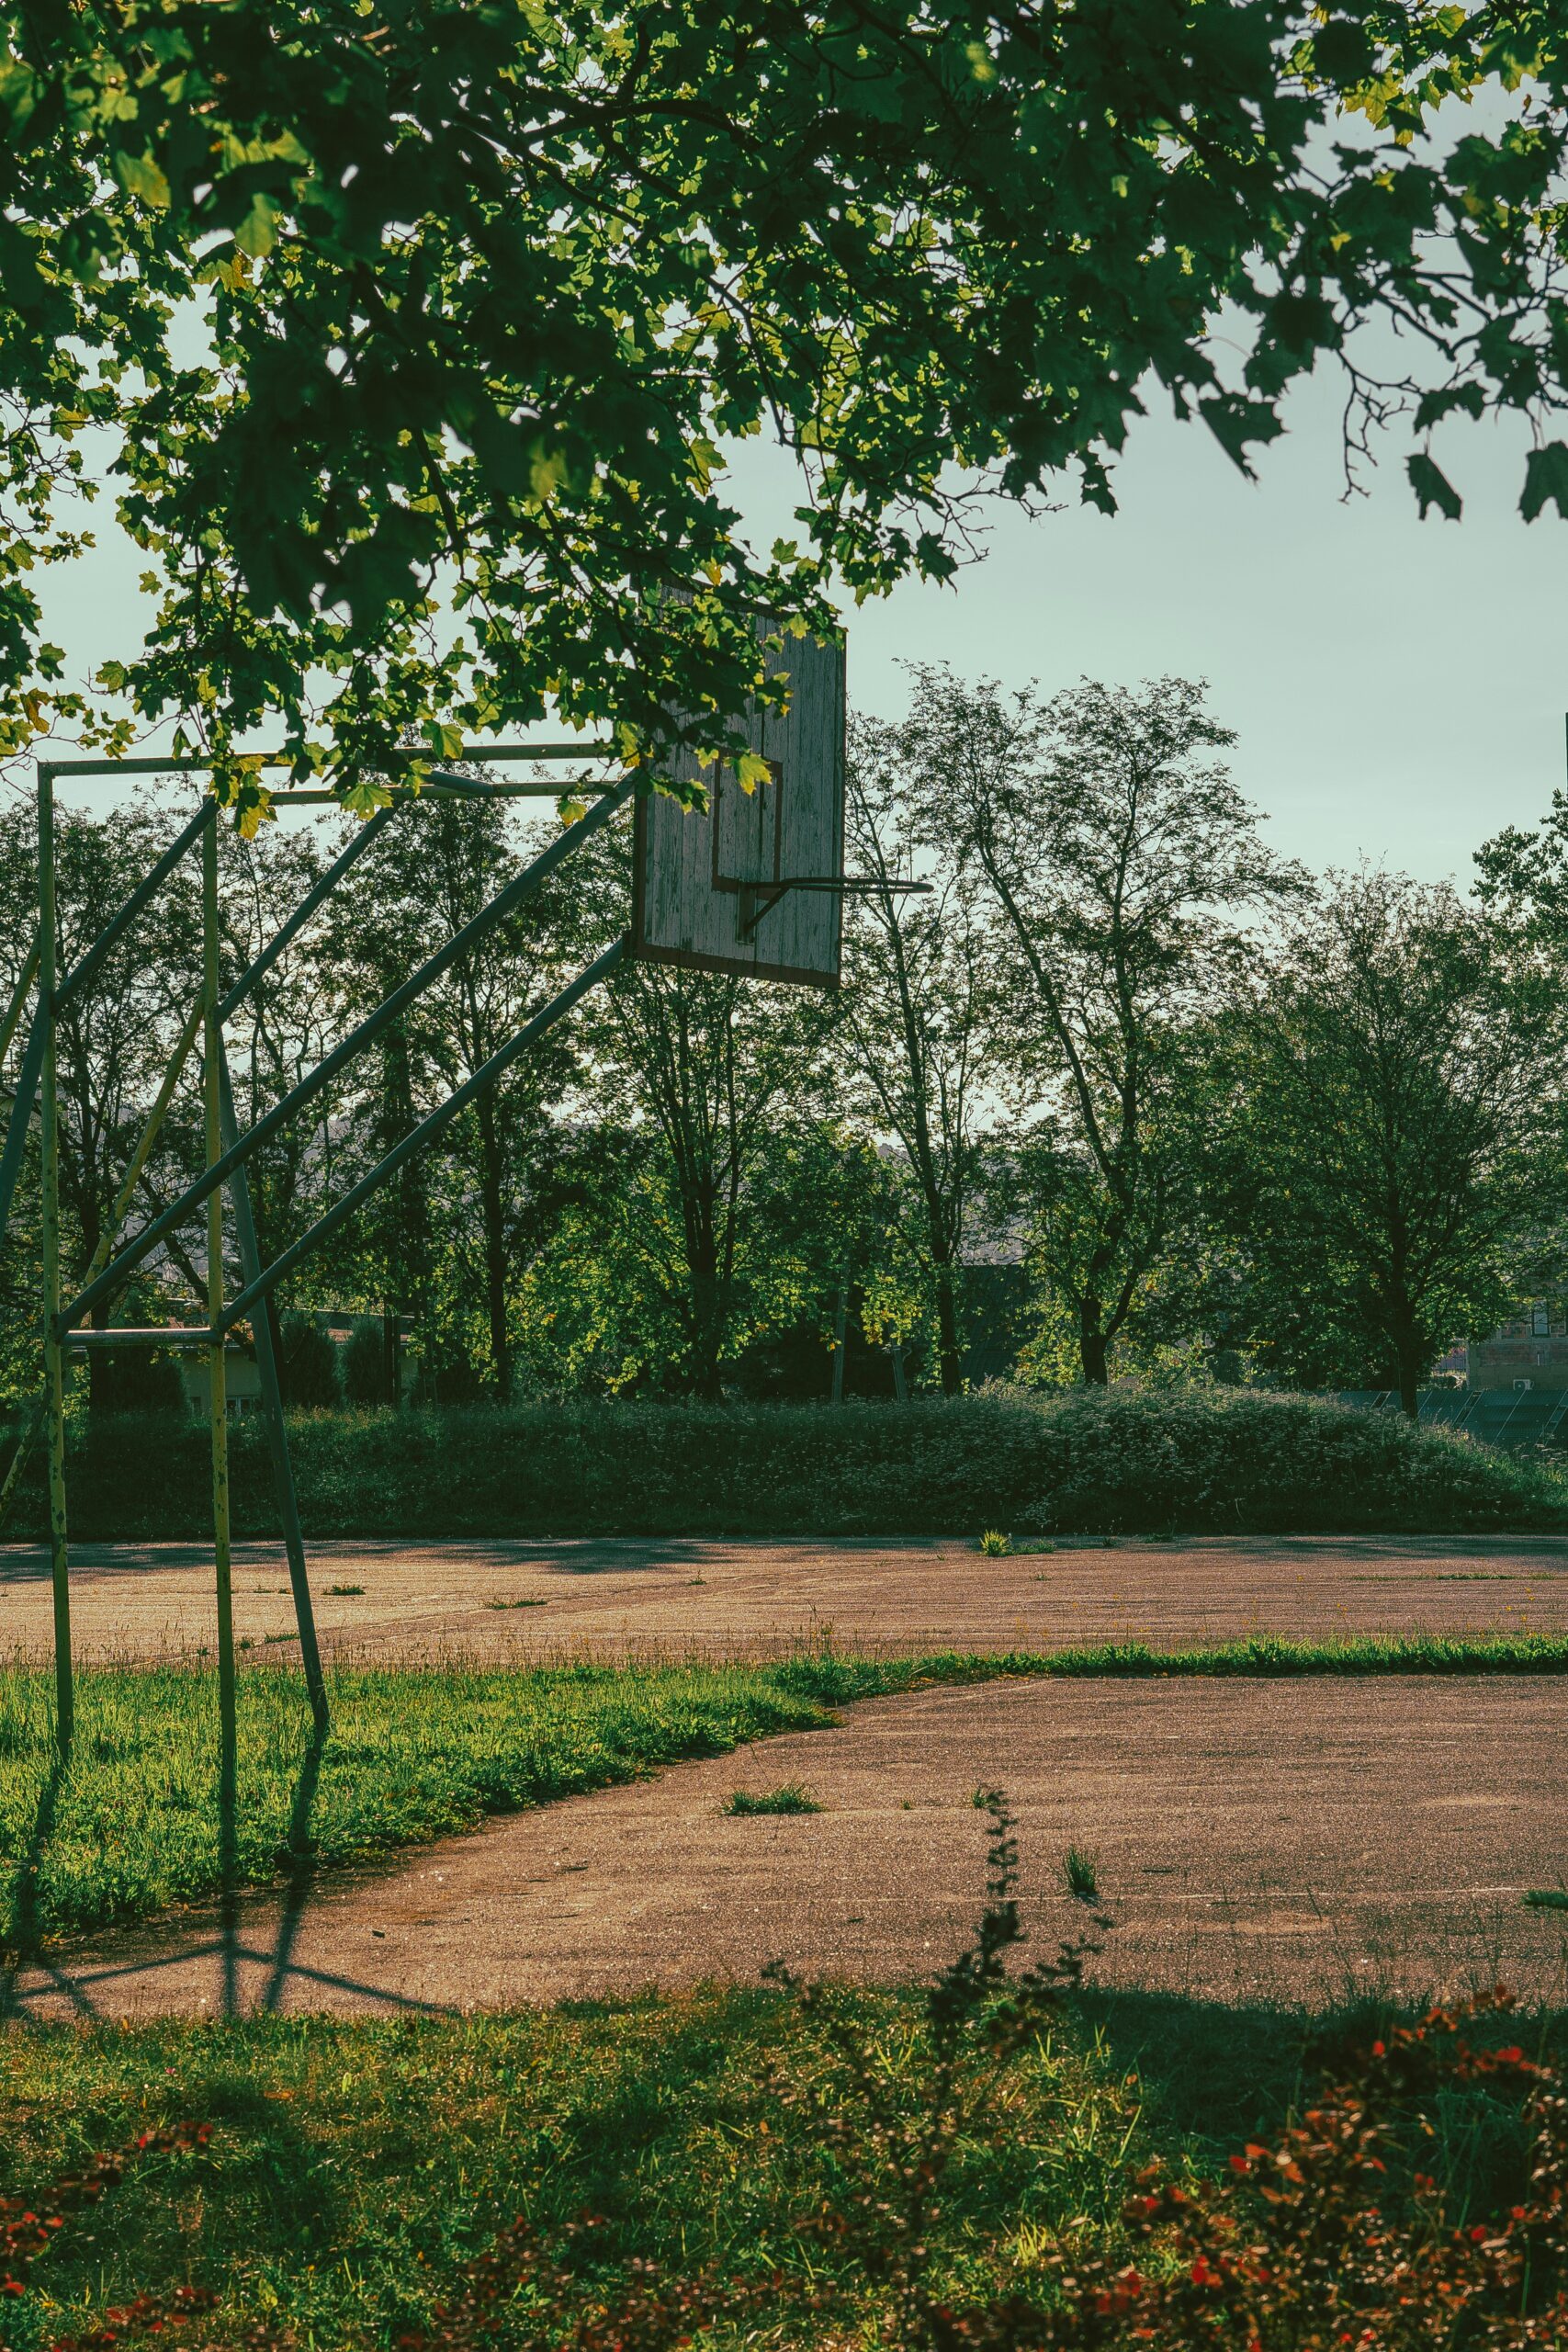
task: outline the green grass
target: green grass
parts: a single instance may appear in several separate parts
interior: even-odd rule
[[[511,1407],[301,1413],[291,1417],[291,1450],[306,1533],[317,1538],[749,1533],[828,1535],[1010,1531],[1017,1551],[1028,1536],[1184,1532],[1568,1531],[1568,1476],[1547,1461],[1512,1455],[1318,1398],[1201,1388],[1043,1396],[1021,1390],[885,1407],[545,1402]],[[81,1419],[71,1430],[69,1472],[73,1534],[93,1540],[201,1537],[210,1527],[209,1466],[203,1426],[124,1416]],[[235,1532],[252,1536],[276,1532],[276,1508],[265,1432],[257,1417],[231,1432]],[[35,1457],[7,1532],[39,1538],[48,1527],[42,1464]]]
[[[770,1735],[825,1725],[842,1703],[938,1682],[982,1681],[1000,1677],[1122,1678],[1568,1672],[1568,1636],[1503,1636],[1475,1640],[1245,1641],[1168,1653],[1128,1643],[1056,1652],[863,1659],[822,1651],[761,1666],[558,1666],[513,1672],[410,1668],[338,1671],[333,1678],[334,1727],[320,1760],[308,1822],[315,1863],[334,1869],[475,1826],[482,1818],[641,1777],[682,1758],[723,1754]],[[0,1668],[0,1942],[65,1939],[211,1896],[220,1883],[214,1811],[215,1680],[209,1668],[83,1668],[77,1678],[77,1740],[69,1771],[54,1776],[51,1738],[51,1679],[42,1668]],[[237,1867],[242,1883],[265,1883],[288,1868],[308,1721],[298,1672],[271,1664],[241,1675]]]
[[[6,2311],[6,2342],[30,2352],[138,2290],[187,2280],[220,2289],[229,2318],[200,2342],[233,2343],[243,2315],[265,2313],[295,2325],[302,2347],[391,2347],[450,2293],[462,2265],[518,2213],[547,2234],[588,2211],[605,2220],[600,2275],[638,2256],[675,2268],[775,2278],[766,2344],[810,2342],[814,2284],[852,2267],[852,2249],[803,2240],[798,2217],[846,2201],[840,2154],[779,2091],[831,2097],[843,2067],[827,2037],[773,1991],[734,1988],[678,1998],[401,2023],[265,2019],[226,2027],[51,2030],[7,2038],[1,2061],[8,2124],[0,2173],[6,2192],[35,2198],[57,2173],[163,2122],[198,2117],[217,2127],[206,2151],[135,2164],[85,2224],[90,2243],[72,2230],[38,2267],[36,2312]],[[1011,2271],[1036,2235],[1066,2225],[1086,2239],[1114,2230],[1132,2160],[1145,2145],[1138,2097],[1103,2042],[1065,2030],[1017,2066],[1005,2107],[967,2135],[945,2187],[934,2240],[942,2274],[971,2290]],[[908,1994],[844,1994],[843,2015],[874,2037],[884,2096],[896,2105],[916,2077],[919,2017]]]
[[[738,1789],[733,1791],[721,1808],[726,1815],[738,1817],[760,1815],[803,1815],[821,1813],[824,1808],[799,1781],[788,1781],[769,1792],[752,1792]]]
[[[301,2352],[386,2352],[452,2293],[465,2264],[518,2213],[547,2238],[588,2211],[606,2225],[583,2291],[611,2286],[639,2257],[680,2278],[705,2270],[772,2281],[763,2346],[810,2346],[822,2331],[811,2304],[823,2281],[848,2281],[863,2326],[845,2341],[875,2342],[886,2307],[857,2265],[844,2148],[818,2119],[849,2110],[843,2039],[869,2047],[884,2115],[915,2112],[925,2071],[921,2007],[912,1990],[842,1988],[831,1995],[831,2031],[773,1988],[725,1987],[673,1997],[398,2021],[269,2018],[228,2024],[52,2027],[5,2038],[0,2066],[7,2129],[0,2154],[0,2193],[31,2201],[96,2153],[190,2117],[215,2127],[204,2151],[144,2159],[42,2257],[29,2294],[6,2310],[6,2343],[32,2352],[141,2290],[190,2282],[220,2291],[217,2324],[200,2323],[202,2344],[238,2346],[246,2317],[290,2325]],[[937,2283],[960,2298],[1030,2282],[1034,2259],[1055,2238],[1084,2249],[1120,2245],[1120,2209],[1139,2167],[1159,2154],[1181,2170],[1215,2168],[1245,2140],[1271,2132],[1317,2079],[1303,2020],[1277,2012],[1091,1990],[1010,2064],[999,2096],[973,2098],[931,2230]],[[1515,2120],[1481,2086],[1444,2100],[1421,2163],[1481,2211],[1528,2158]],[[1498,2029],[1545,2047],[1552,2022],[1513,2019]],[[801,2216],[843,2214],[845,2233],[802,2236]],[[1335,2021],[1359,2040],[1389,2019]],[[513,2342],[542,2342],[524,2314]]]

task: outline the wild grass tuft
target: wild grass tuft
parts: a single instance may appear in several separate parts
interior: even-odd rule
[[[768,1792],[754,1792],[736,1789],[719,1809],[729,1816],[814,1815],[823,1811],[823,1805],[799,1781],[788,1781]]]
[[[1069,1845],[1064,1859],[1063,1871],[1067,1891],[1075,1899],[1089,1904],[1097,1904],[1100,1898],[1097,1864],[1093,1858],[1075,1845]]]
[[[978,1550],[983,1555],[992,1557],[1002,1557],[1010,1555],[1013,1548],[1010,1538],[1005,1532],[994,1529],[987,1529],[982,1532],[978,1542]]]

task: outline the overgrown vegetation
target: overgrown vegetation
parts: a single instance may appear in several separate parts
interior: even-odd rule
[[[299,1675],[270,1662],[240,1677],[238,1804],[231,1869],[236,1883],[256,1885],[301,1870],[333,1869],[475,1826],[483,1817],[637,1779],[682,1758],[722,1754],[773,1734],[828,1725],[838,1705],[938,1682],[980,1681],[1006,1675],[1134,1679],[1416,1673],[1568,1674],[1568,1637],[1512,1636],[1471,1640],[1243,1641],[1168,1653],[1131,1643],[1069,1650],[867,1659],[818,1651],[764,1666],[557,1666],[500,1671],[423,1668],[339,1670],[333,1677],[333,1730],[319,1754],[308,1745],[308,1713]],[[77,1736],[69,1770],[55,1769],[48,1669],[13,1666],[0,1671],[0,1853],[10,1859],[0,1895],[0,1944],[24,1950],[214,1895],[224,1883],[215,1794],[216,1678],[207,1667],[79,1669],[76,1687]],[[786,1809],[767,1798],[736,1810]]]
[[[1010,1531],[1016,1550],[1033,1533],[1548,1531],[1568,1526],[1568,1487],[1555,1468],[1325,1403],[1250,1391],[1121,1391],[1048,1397],[1011,1391],[887,1408],[558,1404],[299,1417],[291,1445],[306,1530],[310,1536],[686,1533],[953,1534],[978,1527]],[[211,1525],[208,1444],[201,1427],[114,1417],[73,1430],[70,1482],[73,1534],[96,1539],[198,1537]],[[231,1443],[236,1532],[262,1535],[276,1529],[265,1433],[258,1419],[236,1426]],[[46,1526],[41,1466],[36,1455],[7,1532],[41,1536]]]
[[[574,2352],[675,2352],[699,2335],[715,2345],[885,2343],[891,2352],[1134,2352],[1134,2346],[1413,2352],[1464,2342],[1512,2352],[1559,2344],[1568,2312],[1561,2215],[1568,2187],[1568,2108],[1542,2032],[1535,2057],[1497,2031],[1506,2003],[1317,2037],[1316,2062],[1286,2019],[1251,2018],[1244,2152],[1182,2130],[1179,2075],[1204,2057],[1212,2022],[1188,2003],[1167,2003],[1155,2032],[1134,1999],[1082,1998],[1083,1941],[1021,1969],[1017,1851],[1003,1798],[990,1790],[987,1903],[976,1937],[928,1988],[876,1992],[804,1983],[773,1967],[764,1988],[479,2018],[353,2024],[268,2018],[225,2030],[53,2030],[9,2041],[4,2059],[15,2114],[0,2212],[13,2346],[88,2352],[195,2320],[210,2347],[549,2346]]]

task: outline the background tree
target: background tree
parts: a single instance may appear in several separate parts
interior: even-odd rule
[[[1212,754],[1235,740],[1206,713],[1201,686],[1168,678],[1133,693],[1090,683],[1043,703],[1032,689],[1008,698],[992,681],[966,688],[943,666],[914,670],[912,704],[899,743],[928,839],[948,838],[983,896],[1006,1013],[1015,1102],[1032,1113],[1032,1135],[1014,1168],[1032,1189],[1038,1264],[1072,1315],[1081,1378],[1095,1385],[1109,1379],[1109,1352],[1180,1227],[1196,1180],[1188,1115],[1192,1041],[1254,952],[1249,920],[1301,887],[1297,871],[1266,852],[1252,811]]]
[[[436,1155],[414,1160],[383,1194],[355,1244],[362,1257],[353,1279],[388,1310],[411,1312],[424,1325],[433,1376],[455,1362],[485,1362],[493,1395],[503,1401],[513,1391],[515,1310],[521,1280],[552,1221],[558,1136],[551,1114],[576,1069],[576,1030],[552,1032],[457,1120]],[[532,842],[528,827],[503,801],[430,800],[385,831],[355,868],[355,888],[322,931],[322,951],[337,978],[339,1028],[359,1016],[477,914],[515,870]],[[356,1150],[367,1162],[385,1154],[431,1106],[474,1074],[558,989],[574,937],[569,877],[535,894],[455,962],[443,978],[385,1035],[355,1113]],[[436,1293],[442,1297],[441,1330],[429,1329]]]
[[[1407,1415],[1436,1356],[1457,1338],[1488,1332],[1510,1306],[1531,1259],[1552,1258],[1562,1240],[1564,1028],[1559,991],[1537,972],[1512,966],[1495,933],[1450,890],[1374,870],[1336,878],[1286,932],[1278,959],[1236,1020],[1235,1102],[1225,1143],[1224,1214],[1247,1257],[1245,1310],[1258,1357],[1292,1380],[1373,1379],[1397,1386]]]
[[[984,1123],[994,1109],[996,1004],[990,980],[990,952],[972,879],[947,842],[934,843],[911,797],[904,729],[857,717],[850,729],[846,775],[846,855],[849,870],[884,887],[847,901],[843,1027],[861,1117],[897,1143],[934,1305],[939,1378],[947,1395],[962,1387],[961,1268],[982,1160]],[[903,895],[888,886],[918,871],[931,895]]]
[[[82,1272],[108,1234],[114,1206],[164,1068],[199,992],[199,924],[193,876],[180,874],[99,965],[91,988],[73,995],[61,1009],[56,1029],[62,1244],[68,1265]],[[98,933],[108,912],[130,893],[167,842],[172,820],[155,808],[143,808],[112,826],[79,811],[62,811],[55,824],[59,970],[66,975]],[[7,937],[7,960],[19,967],[36,928],[36,822],[31,806],[15,803],[0,815],[0,931]],[[173,1296],[200,1296],[200,1272],[188,1245],[200,1239],[195,1223],[187,1233],[174,1235],[156,1263],[141,1270],[121,1299],[101,1302],[92,1317],[98,1328],[162,1312]],[[192,1167],[200,1117],[196,1060],[192,1059],[165,1121],[130,1214],[133,1220]],[[106,1402],[116,1383],[116,1367],[100,1350],[88,1358],[94,1400]]]
[[[761,1185],[768,1159],[827,1102],[824,1046],[835,1022],[829,994],[651,963],[627,963],[583,1005],[578,1023],[586,1063],[582,1103],[603,1126],[596,1177],[600,1195],[646,1226],[634,1249],[623,1241],[619,1260],[647,1285],[676,1329],[680,1385],[703,1396],[719,1393],[722,1365],[750,1336],[743,1305],[759,1260]],[[603,833],[576,862],[573,876],[580,957],[627,928],[630,905],[630,844],[621,836]]]

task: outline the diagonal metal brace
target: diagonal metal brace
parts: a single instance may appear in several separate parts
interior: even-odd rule
[[[628,775],[507,885],[495,899],[394,991],[269,1112],[226,1150],[62,1311],[61,1329],[80,1322],[100,1298],[122,1284],[128,1273],[200,1205],[258,1147],[276,1132],[462,956],[535,891],[551,872],[604,824],[637,788],[637,778]]]
[[[531,1045],[573,1009],[582,997],[615,968],[627,953],[628,940],[623,935],[434,1111],[264,1272],[247,1281],[244,1288],[222,1310],[222,1325],[226,1329],[249,1315],[258,1301],[268,1298],[278,1283],[338,1227],[412,1157],[425,1147],[475,1099],[503,1074]]]

